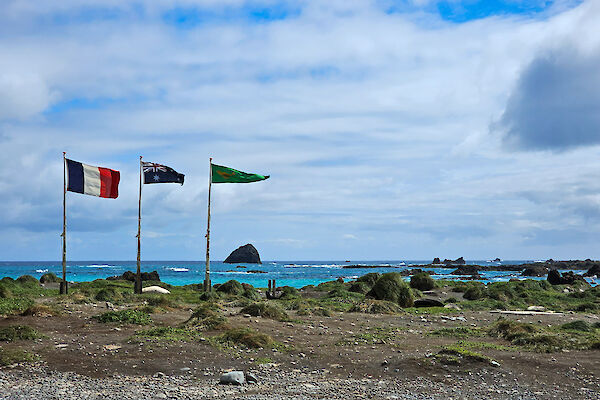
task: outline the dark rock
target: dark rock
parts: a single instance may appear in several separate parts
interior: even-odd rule
[[[600,277],[600,265],[593,265],[586,273],[585,272],[583,276],[590,277],[597,276],[595,277]]]
[[[414,301],[414,307],[444,307],[444,303],[438,300],[432,299],[419,299]]]
[[[268,273],[266,271],[258,270],[248,270],[247,273],[255,273],[264,274]]]
[[[258,379],[254,374],[247,372],[246,371],[245,378],[247,383],[251,384],[258,383]]]
[[[479,275],[480,270],[479,266],[471,265],[464,265],[458,268],[454,271],[450,273],[453,275]]]
[[[568,271],[561,275],[561,273],[557,269],[553,269],[548,272],[547,280],[550,284],[554,285],[567,284],[569,285],[574,283],[577,281],[581,281],[587,283],[583,277],[583,276],[576,274],[571,271]]]
[[[525,269],[521,274],[523,276],[529,276],[540,277],[544,276],[548,273],[548,269],[545,265],[541,264],[537,265],[531,265],[526,268]]]
[[[441,264],[441,260],[437,257],[435,258],[434,259],[431,264],[433,264],[437,265]]]
[[[247,244],[242,246],[235,250],[225,259],[224,263],[247,263],[262,264],[259,254],[256,248],[251,244]]]
[[[131,271],[127,271],[122,274],[123,275],[117,276],[106,277],[107,280],[126,280],[131,282],[135,282],[136,278],[136,273]],[[156,281],[160,282],[160,278],[157,271],[150,272],[142,272],[141,277],[142,281]]]
[[[503,261],[499,258],[496,258],[492,261],[495,262],[500,262]]]

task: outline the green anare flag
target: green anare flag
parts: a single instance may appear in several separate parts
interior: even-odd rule
[[[270,177],[257,174],[252,174],[236,170],[232,168],[227,167],[214,164],[211,163],[212,183],[248,183],[260,181],[264,180]]]

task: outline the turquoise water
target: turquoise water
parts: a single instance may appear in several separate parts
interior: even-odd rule
[[[225,264],[221,262],[211,262],[211,279],[213,284],[222,283],[231,279],[251,284],[257,287],[268,287],[268,279],[275,279],[278,286],[288,285],[298,288],[311,284],[315,285],[341,277],[345,280],[351,280],[370,272],[381,272],[400,271],[416,265],[429,263],[431,260],[411,260],[404,261],[267,261],[262,264]],[[144,261],[141,268],[143,272],[158,271],[161,281],[174,285],[183,285],[204,282],[205,262],[179,261]],[[119,275],[128,270],[136,271],[136,261],[74,261],[67,263],[67,280],[75,282],[88,281]],[[0,262],[0,275],[16,278],[27,273],[38,278],[46,272],[52,272],[59,276],[63,275],[61,262]],[[507,281],[512,278],[521,278],[519,272],[503,271],[485,271],[481,273],[486,282]],[[435,273],[434,279],[460,279],[460,277],[449,275],[455,268],[443,268],[437,267],[424,269]],[[509,260],[497,263],[481,260],[467,260],[468,264],[484,265],[521,264],[532,261],[524,260]],[[347,269],[342,266],[351,265],[379,265],[384,266],[379,268],[357,268]],[[264,271],[264,273],[253,273],[252,270]],[[577,274],[585,271],[576,271]]]

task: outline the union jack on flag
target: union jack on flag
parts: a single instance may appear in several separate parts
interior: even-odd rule
[[[142,169],[144,177],[144,184],[161,183],[179,183],[183,186],[184,179],[184,175],[179,173],[173,169],[167,166],[155,163],[149,162],[142,162]]]

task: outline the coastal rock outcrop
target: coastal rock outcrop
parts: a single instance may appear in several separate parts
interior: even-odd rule
[[[436,265],[437,265],[441,264],[441,260],[437,257],[435,258],[434,259],[431,264]]]
[[[235,250],[225,259],[224,263],[247,263],[262,264],[259,254],[256,248],[251,244],[247,244],[239,247]]]
[[[465,265],[457,268],[455,271],[451,272],[452,275],[479,275],[480,268],[478,266],[472,265]]]
[[[589,277],[594,277],[592,276],[600,277],[600,265],[593,265],[585,274],[584,272],[584,276]]]
[[[466,265],[466,262],[463,257],[460,257],[455,260],[445,259],[443,262],[443,264],[448,265]]]
[[[529,276],[540,277],[544,276],[548,273],[548,269],[545,265],[541,264],[533,264],[535,265],[530,265],[520,274],[523,276]]]
[[[551,269],[548,273],[547,279],[549,283],[553,285],[568,284],[572,284],[577,281],[581,281],[587,283],[583,277],[583,276],[576,274],[571,271],[568,271],[562,274],[556,269]]]

